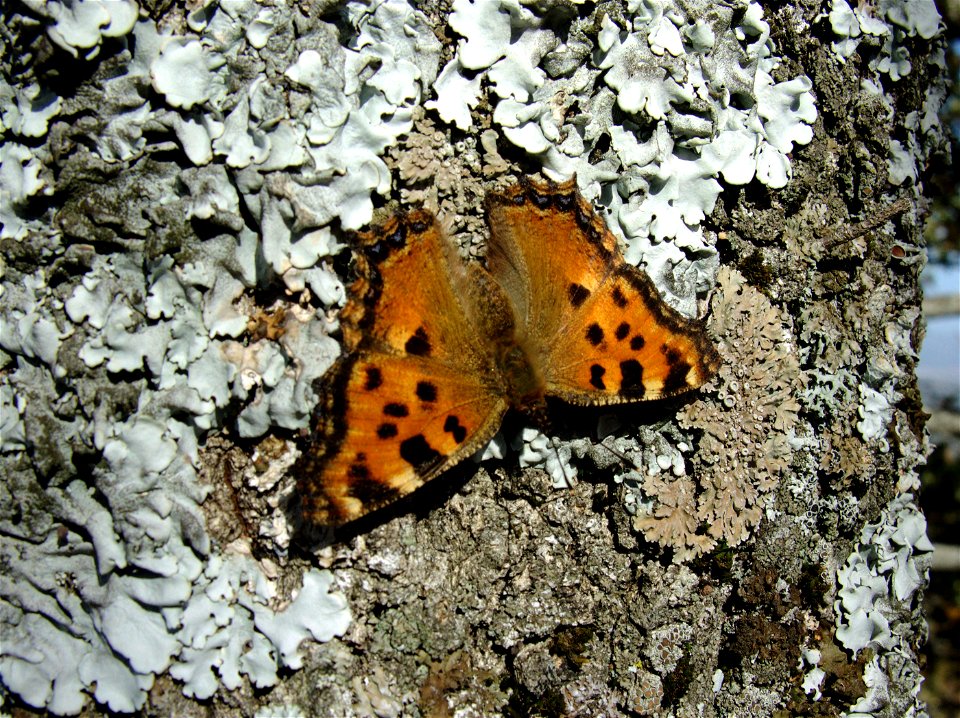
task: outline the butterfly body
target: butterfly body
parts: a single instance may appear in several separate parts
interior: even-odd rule
[[[491,233],[485,266],[462,260],[430,213],[418,209],[395,217],[359,236],[358,275],[341,316],[345,353],[322,380],[315,437],[297,466],[302,514],[312,524],[334,526],[353,520],[408,493],[482,448],[495,434],[507,409],[516,409],[536,421],[545,415],[547,396],[582,405],[622,403],[668,396],[700,386],[718,366],[718,356],[697,322],[682,317],[663,302],[647,276],[622,260],[614,237],[570,181],[557,185],[524,181],[487,199],[486,214]]]

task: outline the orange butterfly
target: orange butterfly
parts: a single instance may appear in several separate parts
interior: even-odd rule
[[[656,400],[701,386],[718,367],[720,358],[699,323],[683,317],[663,302],[648,276],[622,259],[615,238],[571,180],[558,185],[522,179],[516,186],[487,197],[486,216],[491,231],[486,266],[462,260],[432,214],[421,209],[398,215],[359,236],[358,275],[340,319],[346,352],[323,378],[316,436],[296,467],[302,516],[313,525],[334,526],[354,520],[409,493],[485,446],[498,430],[506,410],[513,408],[536,420],[543,415],[547,395],[581,406]]]

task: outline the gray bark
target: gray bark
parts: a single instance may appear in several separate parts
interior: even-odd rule
[[[253,400],[229,396],[208,428],[197,429],[199,483],[212,487],[207,497],[181,474],[183,505],[172,506],[181,548],[204,562],[226,550],[248,550],[277,584],[280,606],[310,569],[331,568],[353,618],[347,632],[324,643],[305,643],[303,668],[281,672],[277,686],[256,691],[245,678],[203,703],[184,696],[181,681],[159,669],[141,715],[251,715],[270,707],[276,714],[413,716],[560,715],[754,716],[837,715],[854,707],[875,716],[921,715],[917,654],[925,637],[920,584],[929,559],[923,540],[908,531],[922,522],[909,503],[927,447],[914,365],[924,330],[918,276],[924,262],[924,165],[943,148],[938,127],[927,125],[931,97],[942,84],[939,41],[904,35],[912,70],[895,81],[886,73],[876,93],[862,84],[878,76],[869,61],[883,55],[883,40],[869,35],[844,63],[830,47],[835,37],[820,3],[797,0],[765,9],[772,39],[784,60],[774,79],[811,78],[817,111],[812,141],[792,150],[792,177],[783,189],[726,183],[703,227],[720,254],[707,325],[726,362],[715,380],[693,397],[601,417],[617,431],[595,439],[601,411],[564,412],[556,432],[579,475],[570,488],[556,489],[542,468],[518,469],[516,456],[459,467],[380,519],[319,549],[288,542],[282,507],[296,481],[287,473],[305,418],[270,426],[254,440],[237,437],[237,415]],[[12,308],[4,316],[3,370],[13,395],[25,400],[4,444],[4,565],[24,546],[68,545],[73,535],[101,561],[114,543],[130,551],[121,528],[98,535],[96,522],[143,504],[149,489],[131,489],[127,508],[112,491],[119,469],[105,457],[98,417],[135,416],[158,370],[92,367],[81,351],[101,329],[76,329],[63,307],[100,256],[158,270],[167,257],[179,272],[197,256],[219,257],[222,274],[197,281],[206,303],[216,282],[238,277],[236,304],[257,321],[239,344],[280,340],[270,329],[302,309],[333,332],[336,306],[292,295],[258,254],[258,276],[251,282],[233,265],[244,244],[221,239],[263,230],[252,202],[231,213],[217,205],[202,221],[184,216],[201,180],[175,140],[172,119],[153,115],[139,129],[148,142],[122,161],[108,162],[90,148],[124,112],[123,96],[103,93],[104,82],[128,68],[132,56],[106,40],[84,80],[69,80],[72,59],[9,9],[4,10],[4,76],[11,87],[54,83],[65,104],[45,135],[21,141],[43,160],[42,176],[54,191],[18,203],[16,215],[48,223],[23,238],[2,240],[5,288],[12,307],[40,306],[62,335],[54,362]],[[386,153],[399,199],[424,201],[459,217],[461,235],[482,236],[480,196],[489,185],[461,147],[486,149],[485,170],[496,164],[480,128],[462,133],[428,113]],[[544,1],[530,6],[593,39],[604,12],[619,20],[627,13],[621,2],[594,9]],[[498,136],[497,180],[538,169],[532,158]],[[682,506],[667,497],[680,483],[692,490],[701,510],[684,536],[659,520],[679,516]],[[40,611],[24,597],[31,569],[19,564],[1,594],[12,612]],[[423,3],[430,31],[444,39],[444,63],[456,49],[443,4]],[[690,441],[680,478],[648,472],[663,450]],[[861,619],[875,621],[874,640],[856,652],[837,637]],[[37,568],[49,596],[72,581],[60,558]],[[891,180],[891,144],[895,138],[918,168],[916,176]],[[250,170],[233,170],[218,158],[230,185],[252,197]],[[150,10],[177,31],[188,33],[182,7]],[[297,52],[268,45],[266,50],[281,75]],[[630,497],[667,507],[659,517],[639,517]],[[418,152],[447,158],[418,176],[413,165]],[[84,514],[67,489],[78,479],[90,490]],[[42,274],[47,285],[31,301],[25,286]],[[817,691],[803,689],[817,667],[824,672]],[[134,310],[142,320],[151,305],[142,293]],[[896,399],[872,414],[874,394]],[[305,10],[300,29],[322,18]],[[241,58],[232,81],[244,83]],[[8,647],[16,622],[4,623]],[[872,575],[869,588],[848,583]],[[475,114],[490,115],[486,98]]]

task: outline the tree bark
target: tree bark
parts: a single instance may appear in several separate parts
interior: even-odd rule
[[[203,423],[157,407],[162,381],[145,347],[138,366],[92,364],[89,346],[110,324],[82,331],[70,299],[104,254],[149,276],[131,314],[155,324],[176,312],[159,306],[163,268],[194,281],[183,293],[185,304],[212,306],[217,285],[250,324],[232,346],[241,372],[253,344],[291,342],[304,312],[324,331],[312,350],[279,360],[308,373],[331,359],[327,334],[336,336],[337,296],[321,302],[319,284],[298,295],[264,259],[271,231],[283,223],[297,240],[315,227],[289,215],[268,227],[267,196],[297,197],[279,170],[259,184],[223,150],[202,172],[221,171],[241,207],[207,196],[180,123],[227,120],[198,106],[149,116],[121,160],[107,160],[94,141],[128,116],[124,96],[104,93],[105,82],[130,70],[136,48],[107,38],[81,80],[71,80],[72,58],[5,9],[5,80],[20,91],[35,80],[54,87],[65,103],[49,132],[21,141],[41,162],[48,188],[8,205],[30,233],[3,241],[6,295],[22,303],[4,317],[5,411],[19,411],[5,436],[4,555],[78,533],[88,547],[98,539],[64,488],[80,478],[98,512],[122,512],[99,418],[142,415],[147,388],[181,455],[190,456],[187,423],[196,434],[198,484],[177,475],[203,512],[175,507],[177,547],[204,563],[230,551],[252,555],[284,600],[297,590],[304,571],[330,568],[353,618],[344,636],[305,645],[301,670],[281,671],[278,685],[256,691],[245,678],[234,691],[222,685],[206,704],[183,696],[183,681],[160,669],[139,715],[275,715],[654,715],[659,716],[922,715],[918,653],[926,636],[920,597],[929,556],[920,512],[912,503],[927,445],[915,369],[923,328],[919,274],[924,263],[925,169],[944,149],[934,112],[943,82],[942,43],[884,20],[911,68],[897,77],[877,69],[885,37],[864,31],[858,49],[841,60],[826,4],[797,0],[758,7],[781,61],[773,79],[810,78],[817,112],[809,144],[795,143],[785,187],[724,181],[712,211],[699,225],[720,262],[711,279],[706,325],[725,365],[702,391],[679,400],[610,411],[562,409],[555,423],[559,452],[578,473],[570,488],[557,489],[543,468],[518,469],[517,456],[461,465],[386,512],[320,547],[290,541],[285,507],[296,481],[285,472],[308,424],[302,415],[282,424],[276,403],[263,432],[240,434],[246,408],[270,393],[230,394]],[[426,203],[450,218],[463,237],[483,235],[481,193],[493,183],[540,170],[539,158],[506,141],[493,121],[489,78],[467,131],[439,119],[426,86],[412,128],[385,153],[396,200]],[[638,3],[535,2],[528,9],[571,46],[588,42],[583,64],[595,55],[604,15],[623,26]],[[326,2],[321,9],[276,7],[276,28],[296,26],[316,46],[339,41],[327,21],[349,35],[347,13]],[[441,39],[442,67],[458,50],[448,2],[418,3],[424,47]],[[23,320],[45,301],[60,335],[58,360],[49,360]],[[181,35],[193,34],[184,7],[145,2],[146,12]],[[298,59],[293,48],[267,43],[259,54],[274,79]],[[236,52],[228,95],[256,75]],[[137,91],[156,105],[172,95],[155,78]],[[199,258],[217,256],[220,276],[190,275]],[[752,9],[736,1],[720,7],[735,27]],[[11,588],[3,598],[16,612],[33,610]],[[602,111],[555,101],[570,117]],[[24,288],[42,274],[48,288],[31,299]],[[693,27],[699,4],[676,2],[689,13],[679,25]],[[676,538],[685,500],[693,528]],[[239,264],[247,250],[259,274],[249,278]],[[677,457],[677,471],[655,469],[661,456]],[[254,108],[267,133],[271,106]],[[322,259],[345,277],[346,260]],[[109,539],[132,551],[120,528]],[[343,176],[361,176],[360,162]]]

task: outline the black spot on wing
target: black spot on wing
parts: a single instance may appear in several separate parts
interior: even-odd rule
[[[421,401],[428,402],[432,402],[436,401],[437,395],[437,388],[435,384],[427,381],[421,381],[417,383],[415,391],[416,395]]]
[[[623,322],[616,328],[615,335],[618,341],[623,341],[628,335],[630,331],[630,326],[627,322]]]
[[[577,283],[571,283],[568,288],[568,295],[571,305],[575,308],[580,307],[592,293],[585,287]]]
[[[466,427],[460,424],[458,416],[452,415],[448,415],[443,426],[444,431],[450,433],[458,444],[463,442],[466,437],[467,431]]]
[[[406,243],[407,228],[401,221],[395,230],[387,235],[380,241],[373,244],[367,248],[366,253],[375,263],[380,263],[390,256],[392,251],[402,248]]]
[[[397,424],[386,422],[379,425],[377,429],[377,434],[380,439],[388,439],[396,436],[398,432]]]
[[[586,338],[589,343],[594,346],[598,346],[604,339],[604,333],[601,327],[597,323],[593,323],[588,328],[586,334]]]
[[[349,495],[359,500],[367,507],[375,507],[384,505],[393,501],[399,497],[399,492],[392,487],[370,478],[355,479],[349,484],[348,491]]]
[[[551,196],[544,194],[537,191],[531,187],[527,189],[527,194],[532,203],[540,209],[547,209],[551,203]]]
[[[430,224],[422,219],[415,219],[410,222],[410,229],[416,234],[421,234],[427,230],[430,226]]]
[[[589,236],[593,237],[595,230],[592,221],[592,215],[586,211],[578,202],[574,209],[575,219],[579,228]]]
[[[350,465],[347,472],[349,478],[354,481],[366,479],[370,479],[370,474],[369,467],[364,463],[358,461]]]
[[[645,340],[643,336],[638,334],[631,338],[630,343],[631,350],[638,351],[645,346]]]
[[[625,308],[629,302],[619,287],[615,287],[612,292],[612,299],[615,304],[621,308]]]
[[[409,415],[409,409],[405,404],[401,403],[391,402],[383,406],[383,413],[388,416],[401,418]]]
[[[680,351],[673,347],[670,347],[666,344],[662,344],[661,350],[668,364],[672,366],[675,365],[680,361],[681,355]]]
[[[431,346],[428,335],[423,327],[419,327],[407,341],[405,345],[405,349],[408,354],[419,356],[428,356],[431,350]]]
[[[686,389],[689,385],[687,380],[687,376],[691,368],[690,364],[684,361],[678,361],[672,364],[669,371],[664,381],[663,391],[665,394],[674,393]]]
[[[382,373],[380,369],[376,367],[370,366],[365,369],[366,376],[365,387],[366,391],[371,391],[380,387],[383,382]]]
[[[590,369],[590,384],[599,390],[605,390],[605,385],[603,380],[603,376],[605,373],[605,368],[597,364],[593,364]]]
[[[442,455],[430,445],[422,434],[418,434],[401,442],[400,447],[400,457],[409,464],[420,474],[431,465],[442,459]]]
[[[632,396],[642,396],[645,391],[643,383],[643,367],[639,362],[633,359],[631,359],[620,362],[621,378],[621,393],[628,394]]]

